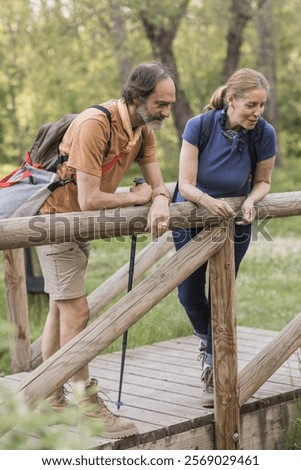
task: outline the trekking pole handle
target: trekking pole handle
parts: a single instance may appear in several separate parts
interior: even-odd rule
[[[136,177],[136,179],[135,177],[133,181],[135,184],[135,186],[137,186],[141,184],[145,183],[145,181],[143,177]]]

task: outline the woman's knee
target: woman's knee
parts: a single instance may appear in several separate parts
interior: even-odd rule
[[[208,302],[207,298],[195,298],[187,293],[186,292],[182,293],[179,292],[178,297],[181,304],[185,309],[186,311],[195,312],[201,313],[208,310]]]

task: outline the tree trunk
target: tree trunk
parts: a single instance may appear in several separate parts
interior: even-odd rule
[[[273,5],[271,0],[265,0],[262,6],[258,19],[258,28],[260,39],[260,48],[261,70],[269,81],[271,88],[269,96],[269,100],[266,109],[266,115],[267,119],[274,127],[277,131],[278,121],[278,111],[276,95],[277,84],[276,69],[276,53],[274,37],[274,31],[273,16],[271,13]],[[276,166],[282,166],[282,159],[278,150],[276,161]]]
[[[185,15],[188,6],[189,0],[183,0],[175,7],[170,9],[169,21],[161,21],[164,16],[164,12],[157,11],[161,7],[156,8],[156,12],[153,7],[149,5],[149,9],[142,9],[140,12],[140,17],[147,36],[151,43],[154,55],[169,67],[173,71],[177,90],[177,100],[173,108],[173,116],[178,137],[179,145],[181,145],[183,130],[187,121],[192,115],[192,111],[185,92],[181,87],[179,76],[176,63],[172,49],[172,45],[180,24],[181,19]],[[155,15],[158,14],[158,19]]]
[[[240,50],[243,40],[243,34],[247,23],[252,15],[252,10],[251,6],[252,0],[232,0],[231,11],[231,16],[229,28],[227,36],[227,53],[223,73],[223,78],[222,82],[225,82],[234,71],[238,68],[238,64],[240,55]]]
[[[114,26],[114,34],[111,33],[111,36],[116,46],[115,49],[115,56],[117,60],[118,64],[121,83],[125,83],[131,71],[133,66],[132,61],[124,45],[126,43],[127,35],[124,24],[125,20],[124,15],[121,9],[120,0],[110,0],[109,4],[110,10],[110,15],[112,22]]]

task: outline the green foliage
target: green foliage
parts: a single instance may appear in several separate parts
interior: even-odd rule
[[[301,450],[301,399],[297,400],[297,404],[296,411],[293,417],[292,424],[289,430],[285,430],[283,431],[284,439],[284,449],[287,450]]]
[[[136,63],[152,58],[152,46],[146,38],[140,17],[141,12],[158,27],[170,25],[172,21],[178,21],[177,14],[188,4],[187,12],[182,18],[173,43],[173,50],[179,74],[180,83],[186,94],[194,113],[201,112],[215,88],[219,85],[227,50],[227,35],[231,12],[231,0],[198,1],[194,0],[144,2],[133,0],[122,2],[118,0],[71,0],[67,2],[53,1],[8,0],[0,5],[0,56],[1,60],[0,81],[0,141],[1,161],[14,162],[22,158],[42,123],[54,120],[67,112],[78,112],[86,107],[120,95],[120,89],[127,73]],[[277,88],[276,93],[279,116],[278,141],[283,160],[301,155],[299,134],[300,124],[299,104],[300,100],[299,78],[301,70],[300,47],[298,39],[301,23],[298,4],[295,0],[284,2],[277,0],[272,2],[273,21],[275,25],[273,38],[276,50]],[[258,7],[259,2],[252,2],[253,16],[246,27],[239,65],[260,68],[260,47],[257,22],[261,13]],[[177,169],[178,139],[173,123],[169,119],[165,132],[158,133],[158,152],[164,173],[175,179]]]
[[[78,407],[70,407],[70,409],[58,412],[53,412],[47,403],[41,401],[37,409],[34,410],[24,402],[20,396],[12,393],[10,389],[0,386],[1,419],[0,422],[0,449],[5,450],[55,450],[62,449],[75,450],[90,448],[93,436],[102,436],[103,432],[103,426],[100,421],[97,425],[91,420],[82,420],[79,414]]]

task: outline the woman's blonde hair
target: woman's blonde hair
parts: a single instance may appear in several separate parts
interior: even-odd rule
[[[227,97],[229,93],[233,95],[234,98],[238,99],[243,97],[248,92],[255,89],[263,89],[269,92],[270,88],[269,83],[263,74],[252,69],[247,68],[243,68],[233,73],[225,84],[216,89],[212,95],[208,104],[205,106],[204,111],[205,112],[215,109],[222,109],[228,106]]]

